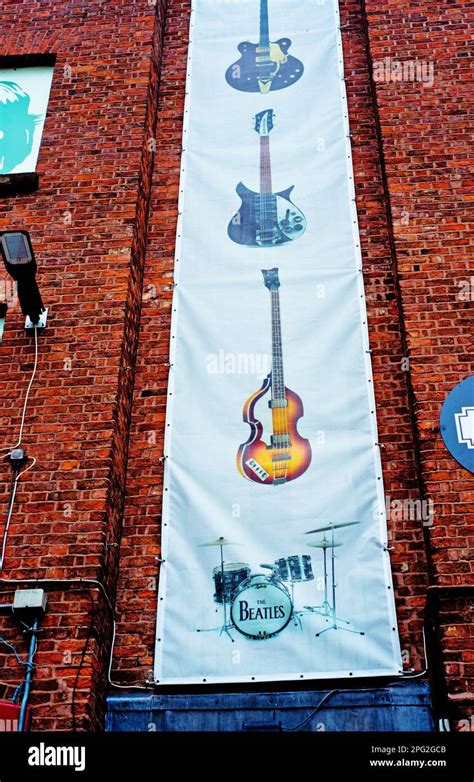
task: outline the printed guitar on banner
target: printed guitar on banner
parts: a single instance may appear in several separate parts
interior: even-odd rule
[[[243,202],[239,211],[232,219],[228,228],[229,237],[237,243],[249,246],[267,247],[283,244],[299,237],[304,233],[306,226],[304,215],[289,199],[294,186],[276,194],[272,193],[272,180],[269,135],[273,127],[273,110],[269,109],[257,114],[255,121],[255,128],[260,137],[260,190],[258,194],[249,190],[241,181],[235,190]]]
[[[279,293],[280,282],[278,275],[278,268],[269,270],[262,270],[265,284],[271,296],[272,340],[272,370],[259,390],[248,399],[245,405],[243,416],[244,421],[250,425],[251,431],[248,441],[239,448],[237,459],[238,468],[243,476],[258,483],[278,485],[299,477],[308,469],[311,461],[311,447],[308,440],[301,437],[295,426],[304,413],[302,401],[297,394],[285,387],[284,376]],[[271,421],[265,427],[262,422],[267,418],[267,412],[271,412]]]
[[[260,32],[259,41],[256,45],[246,41],[239,44],[238,49],[242,56],[239,61],[230,66],[226,73],[226,79],[229,85],[235,89],[247,92],[259,92],[263,94],[290,86],[300,79],[303,73],[303,64],[296,58],[287,54],[292,42],[287,38],[281,38],[275,42],[270,42],[269,31],[268,0],[260,0]]]
[[[388,549],[385,511],[350,148],[338,6],[336,0],[194,0],[188,65],[171,334],[170,365],[165,433],[162,540],[157,619],[155,679],[158,684],[268,681],[399,675],[401,664]],[[229,200],[237,182],[241,205],[230,221]],[[209,356],[233,358],[223,367],[209,371]],[[252,116],[259,139],[260,167],[256,161],[257,141],[248,124]],[[229,68],[236,40],[242,57]],[[305,214],[290,199],[294,187]],[[288,54],[291,42],[301,61]]]

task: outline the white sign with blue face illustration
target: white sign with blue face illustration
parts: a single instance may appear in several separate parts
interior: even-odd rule
[[[53,74],[53,67],[42,67],[14,68],[0,70],[0,175],[19,173],[34,172],[39,152]]]
[[[458,462],[469,471],[474,473],[474,375],[465,379],[454,388],[445,400],[441,413],[441,433],[447,449]]]

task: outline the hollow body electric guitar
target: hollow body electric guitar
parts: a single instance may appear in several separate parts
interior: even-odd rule
[[[242,202],[240,209],[232,218],[228,227],[228,235],[236,243],[252,247],[264,247],[282,245],[302,236],[306,228],[306,220],[301,211],[292,203],[290,196],[294,186],[277,193],[272,193],[272,182],[269,134],[273,127],[274,110],[268,109],[257,114],[255,118],[255,128],[260,138],[260,192],[256,193],[248,188],[241,182],[237,185],[236,191]]]
[[[237,458],[237,467],[242,476],[256,483],[279,485],[300,477],[307,469],[311,462],[311,447],[309,441],[301,437],[297,430],[297,423],[304,413],[302,401],[296,393],[285,387],[283,368],[279,292],[280,285],[277,267],[269,270],[262,270],[265,285],[270,292],[271,300],[272,335],[272,370],[264,381],[262,387],[250,397],[245,404],[243,412],[243,420],[250,425],[250,435],[247,441],[239,447]]]
[[[271,91],[285,88],[295,83],[302,76],[304,69],[303,64],[296,58],[287,54],[292,42],[287,38],[282,38],[275,42],[270,42],[269,33],[268,6],[268,0],[260,0],[260,34],[259,43],[242,42],[237,46],[242,58],[228,68],[226,75],[226,79],[229,85],[238,90],[248,92],[258,92],[265,94]]]

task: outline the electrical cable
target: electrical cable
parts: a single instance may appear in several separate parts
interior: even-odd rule
[[[424,651],[425,667],[422,671],[415,674],[407,673],[403,673],[401,679],[410,679],[417,678],[423,676],[427,674],[429,669],[428,664],[428,657],[427,652],[425,631],[423,627],[422,632]]]
[[[339,692],[339,689],[335,689],[328,692],[320,701],[317,705],[305,719],[301,722],[295,726],[291,727],[282,727],[283,731],[287,732],[300,730],[304,725],[308,723],[319,710],[324,703],[329,699],[329,697]]]
[[[0,635],[0,643],[2,643],[8,647],[12,650],[18,663],[21,665],[27,667],[27,673],[29,669],[36,667],[33,661],[34,656],[38,647],[37,640],[35,646],[34,651],[31,658],[31,662],[22,660],[14,646],[7,641]],[[26,673],[25,677],[15,690],[12,697],[12,702],[16,703],[21,691],[24,687],[26,679]]]
[[[1,636],[0,637],[0,643],[2,643],[8,647],[12,650],[19,664],[26,666],[30,665],[28,664],[30,663],[22,661],[19,655],[19,654],[13,645],[7,641]]]
[[[14,474],[12,478],[10,493],[10,497],[8,505],[7,515],[2,537],[2,543],[0,555],[0,573],[3,569],[4,559],[9,530],[17,488],[17,480],[18,476]]]
[[[113,653],[115,644],[116,630],[116,625],[115,618],[113,618],[112,639],[109,662],[107,677],[107,680],[110,685],[118,689],[148,690],[151,688],[145,685],[124,685],[113,682],[111,678],[111,673],[113,661]]]
[[[15,704],[25,686],[26,682],[26,673],[23,680],[18,686],[14,692],[12,700]],[[35,645],[31,657],[31,662],[24,663],[28,668],[27,673],[30,668],[32,669],[36,667],[36,664],[33,663],[33,660],[38,648],[37,635],[35,631]]]
[[[13,473],[10,497],[8,507],[6,520],[3,532],[0,556],[0,572],[2,572],[4,563],[7,542],[10,524],[13,512],[14,502],[17,490],[19,479],[34,466],[36,462],[36,458],[32,457],[32,463],[25,469],[17,474]]]
[[[2,572],[4,563],[6,547],[11,519],[13,512],[14,500],[15,500],[19,479],[36,464],[36,458],[32,457],[32,462],[27,468],[17,474],[14,471],[9,503],[8,505],[7,516],[3,532],[2,543],[0,555],[0,572]],[[35,323],[34,330],[34,337],[35,351],[34,366],[27,389],[23,406],[19,434],[17,443],[9,448],[0,448],[0,453],[6,451],[10,452],[2,458],[8,458],[11,454],[11,452],[20,446],[22,441],[28,403],[31,390],[36,375],[38,364],[38,333],[37,326]]]
[[[333,695],[342,691],[339,689],[335,689],[328,692],[306,718],[300,723],[295,726],[289,728],[283,727],[282,731],[294,731],[299,730],[312,719],[312,718],[320,709],[323,704]],[[403,680],[408,679],[416,678],[425,674],[426,674],[428,669],[426,669],[414,675],[409,674],[405,675],[401,675],[398,679],[386,683],[384,686],[389,687],[403,684]],[[372,692],[374,688],[358,688],[356,689],[351,689],[351,692]],[[424,632],[423,632],[425,655],[426,660],[426,646]]]
[[[123,689],[136,689],[149,691],[150,687],[142,685],[123,685],[113,682],[111,678],[111,672],[113,660],[113,653],[115,644],[116,628],[115,613],[108,593],[103,583],[96,579],[43,579],[37,578],[15,579],[8,579],[0,578],[0,585],[27,584],[54,584],[65,584],[80,588],[85,584],[100,588],[110,612],[112,627],[112,638],[109,663],[107,677],[107,682],[113,687]]]
[[[96,610],[96,607],[93,596],[91,591],[87,591],[91,602],[91,617],[85,642],[83,647],[79,664],[77,668],[76,675],[72,691],[71,709],[72,723],[72,731],[76,733],[76,692],[79,678],[82,667],[83,666],[93,629]]]
[[[12,446],[0,448],[0,453],[13,450],[21,445],[26,415],[30,392],[35,378],[38,364],[38,331],[36,323],[34,329],[35,357],[33,370],[27,389],[22,412],[18,442]]]

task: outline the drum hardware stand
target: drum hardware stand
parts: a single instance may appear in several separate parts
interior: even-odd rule
[[[326,540],[328,539],[324,535],[322,540],[316,543],[308,544],[309,546],[322,549],[323,553],[324,590],[324,600],[322,604],[311,606],[303,606],[306,610],[305,613],[313,613],[318,614],[324,617],[328,617],[332,615],[332,609],[329,600],[328,585],[329,577],[327,561],[327,552],[328,548],[332,548],[333,552],[335,547],[343,545]]]
[[[355,634],[365,635],[365,632],[342,626],[351,624],[351,622],[337,616],[336,589],[337,585],[336,581],[335,562],[336,558],[335,553],[335,548],[343,544],[336,544],[334,540],[334,529],[341,527],[351,526],[359,522],[345,522],[347,523],[338,524],[309,531],[307,534],[311,534],[322,531],[331,530],[331,542],[327,541],[325,536],[320,546],[324,551],[325,564],[326,566],[326,549],[331,547],[331,576],[332,606],[328,603],[327,584],[327,567],[325,566],[325,602],[322,604],[329,613],[322,614],[326,617],[326,621],[332,620],[332,624],[328,627],[316,633],[315,636],[318,637],[332,629],[341,630]],[[310,612],[321,613],[317,607],[306,607]],[[326,540],[326,545],[323,544]],[[312,545],[317,547],[317,544]]]
[[[227,619],[227,603],[225,586],[224,581],[224,562],[223,549],[226,542],[223,537],[218,539],[214,544],[202,544],[205,545],[217,545],[220,547],[221,573],[223,588],[222,594],[223,600],[223,625],[211,628],[198,628],[196,632],[215,632],[219,631],[219,637],[224,633],[230,638],[231,642],[235,642],[230,632],[230,630],[233,626],[232,622]]]
[[[291,600],[293,608],[293,612],[292,617],[293,615],[294,624],[297,628],[299,626],[303,632],[303,628],[301,620],[301,616],[307,612],[300,610],[298,611],[294,610],[295,602],[294,596],[295,586],[296,582],[292,581],[290,582],[291,588]]]

